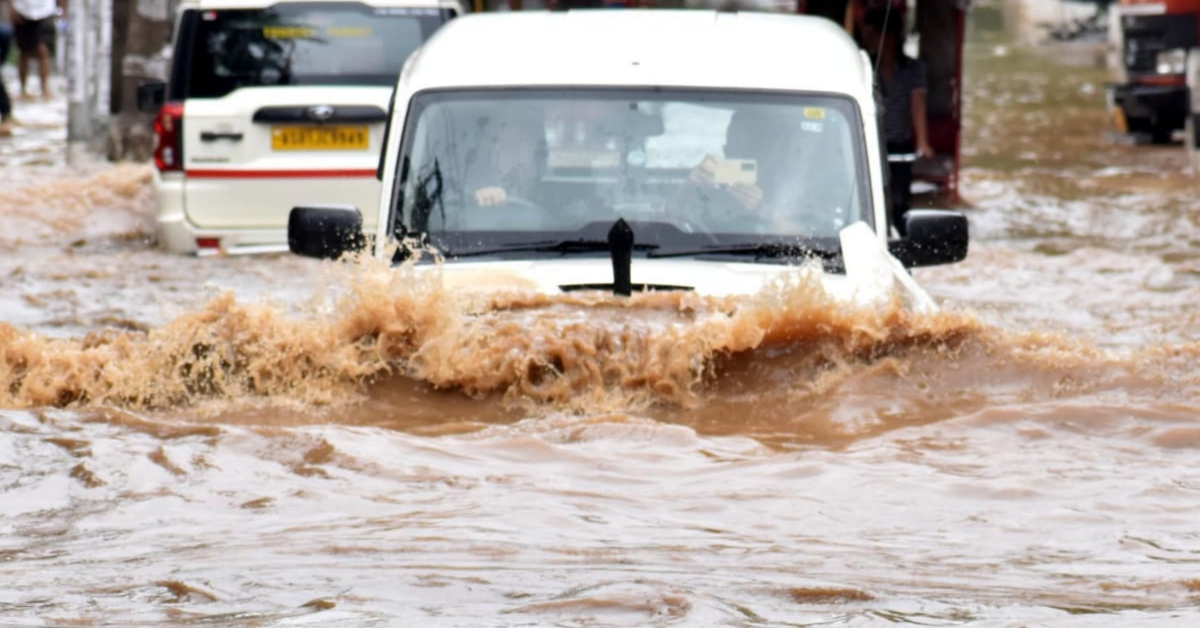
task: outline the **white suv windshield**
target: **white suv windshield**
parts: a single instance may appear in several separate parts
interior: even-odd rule
[[[571,89],[553,91],[505,90],[437,92],[418,95],[409,113],[395,207],[400,229],[455,243],[451,247],[500,245],[529,239],[530,231],[564,236],[598,223],[609,225],[620,217],[632,224],[654,224],[655,229],[639,231],[639,242],[648,243],[643,234],[653,232],[651,244],[669,246],[771,239],[834,239],[841,228],[859,219],[871,222],[861,124],[856,105],[847,98],[818,95],[709,92],[690,90]]]

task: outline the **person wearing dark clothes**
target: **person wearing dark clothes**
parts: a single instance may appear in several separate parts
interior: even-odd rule
[[[889,154],[916,154],[922,158],[934,155],[928,139],[926,103],[927,87],[926,69],[923,63],[904,54],[904,14],[882,9],[868,11],[861,26],[867,53],[874,59],[877,75],[877,83],[883,96],[885,137]],[[911,200],[912,163],[890,163],[891,185],[891,220],[903,235],[902,215],[909,210]]]
[[[7,0],[10,18],[13,23],[15,37],[20,53],[18,68],[21,86],[22,98],[30,98],[27,84],[30,67],[36,58],[43,99],[48,100],[53,96],[48,83],[51,67],[51,55],[56,43],[56,19],[60,10],[65,16],[65,0]]]
[[[12,134],[12,103],[2,78],[0,78],[0,136],[7,136]],[[14,33],[7,23],[0,21],[0,68],[7,58]]]
[[[902,16],[907,9],[907,0],[845,0],[842,19],[843,27],[859,45],[863,45],[861,30],[864,21],[868,12],[882,9],[886,10],[890,4],[893,17]]]
[[[732,114],[726,128],[721,157],[709,154],[704,157],[667,203],[674,215],[698,217],[706,226],[719,231],[768,234],[826,232],[829,224],[839,217],[845,202],[841,192],[846,190],[838,168],[824,169],[814,164],[814,160],[837,161],[837,155],[820,133],[803,132],[793,114],[778,107],[743,107]],[[727,160],[749,161],[754,164],[754,182],[719,182],[718,165]],[[817,179],[797,172],[827,175]]]

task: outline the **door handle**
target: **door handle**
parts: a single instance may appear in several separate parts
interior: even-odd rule
[[[243,133],[239,132],[224,132],[202,131],[200,135],[200,140],[206,142],[214,142],[223,139],[233,141],[241,141],[243,138]]]

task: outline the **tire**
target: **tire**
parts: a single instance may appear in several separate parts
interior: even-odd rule
[[[1161,123],[1156,123],[1152,125],[1150,133],[1152,142],[1156,144],[1171,144],[1175,128]]]
[[[1153,144],[1163,145],[1171,143],[1173,134],[1175,127],[1166,124],[1152,118],[1138,117],[1136,118],[1126,117],[1127,123],[1128,133],[1132,135],[1148,137]]]

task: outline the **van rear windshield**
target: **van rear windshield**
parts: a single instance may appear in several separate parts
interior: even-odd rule
[[[404,62],[435,30],[454,15],[450,10],[431,8],[370,7],[355,2],[279,4],[262,9],[188,10],[183,16],[176,49],[177,58],[171,84],[172,99],[221,97],[241,87],[304,85],[393,85]]]

